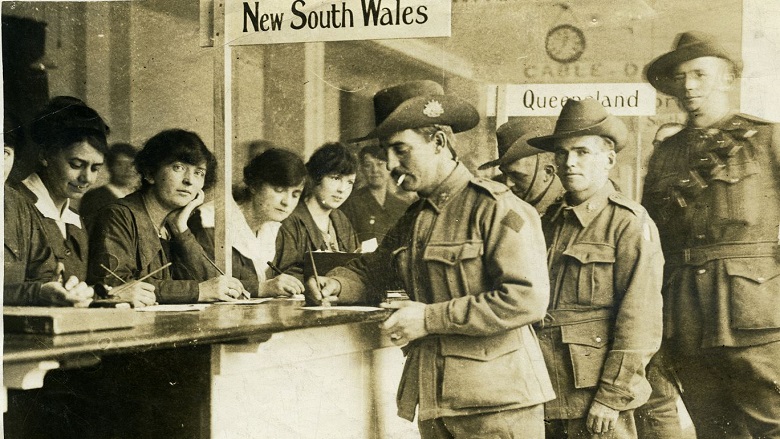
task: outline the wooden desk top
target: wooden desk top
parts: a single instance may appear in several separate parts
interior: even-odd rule
[[[212,305],[202,311],[182,312],[137,312],[138,323],[134,328],[59,335],[4,334],[3,361],[7,363],[46,360],[55,360],[84,355],[104,355],[253,339],[260,340],[267,339],[274,333],[295,329],[365,322],[382,322],[392,311],[379,310],[370,312],[350,311],[318,311],[301,309],[302,302],[283,300],[273,300],[262,304],[252,305]]]

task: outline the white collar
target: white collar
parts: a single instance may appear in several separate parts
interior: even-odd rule
[[[37,173],[33,173],[21,182],[32,192],[36,195],[37,199],[35,206],[40,213],[45,217],[60,223],[70,224],[82,229],[81,217],[69,208],[70,204],[70,199],[66,199],[62,212],[57,208],[48,190]]]
[[[229,231],[232,235],[232,244],[233,248],[243,255],[252,259],[256,258],[258,254],[258,249],[256,246],[257,239],[261,238],[263,242],[271,242],[275,244],[276,237],[281,226],[281,222],[272,221],[264,223],[256,234],[250,227],[241,209],[235,201],[231,198],[229,201],[230,205],[232,220]],[[215,207],[213,202],[207,202],[198,208],[201,213],[201,221],[204,228],[215,228]]]

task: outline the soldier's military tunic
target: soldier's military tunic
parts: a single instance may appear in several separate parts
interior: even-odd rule
[[[565,201],[552,205],[542,220],[548,249],[551,295],[547,316],[539,326],[538,335],[557,398],[545,404],[545,419],[581,419],[586,417],[594,400],[623,413],[628,417],[619,421],[628,424],[614,437],[636,437],[630,411],[645,403],[650,394],[650,386],[645,376],[645,366],[661,344],[662,324],[661,289],[663,258],[656,228],[644,209],[615,190],[610,181],[585,202],[570,207]],[[584,437],[580,434],[569,432],[568,437]]]
[[[688,127],[663,142],[652,156],[645,185],[643,202],[658,225],[667,264],[665,272],[665,336],[685,391],[683,397],[702,437],[734,437],[735,433],[722,433],[738,423],[735,416],[745,416],[753,437],[780,437],[780,301],[780,254],[778,250],[780,223],[780,131],[775,125],[743,114],[733,114],[707,128]],[[718,411],[715,401],[727,404]]]
[[[430,196],[414,203],[373,253],[364,254],[344,268],[338,268],[328,273],[343,285],[340,297],[367,298],[377,286],[402,283],[412,299],[426,304],[425,327],[430,335],[413,341],[404,348],[407,357],[398,393],[398,415],[411,421],[416,413],[420,422],[440,418],[468,418],[471,414],[512,413],[515,409],[532,408],[554,397],[536,338],[530,324],[543,316],[549,290],[544,261],[544,244],[538,215],[530,206],[511,194],[507,186],[474,177],[461,163]],[[482,430],[483,437],[493,437],[490,431]],[[525,437],[538,437],[535,432],[528,431]]]

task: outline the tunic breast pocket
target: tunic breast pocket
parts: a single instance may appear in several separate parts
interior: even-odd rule
[[[435,293],[444,286],[448,298],[453,298],[481,292],[482,291],[472,291],[471,285],[480,285],[483,277],[481,258],[483,251],[483,241],[469,241],[465,242],[441,243],[429,243],[424,252],[422,258],[427,267],[431,285]]]
[[[727,161],[726,166],[713,172],[711,183],[713,214],[715,222],[724,223],[754,224],[759,220],[761,191],[756,176],[759,172],[759,166],[754,160],[745,158],[741,160],[734,158]]]
[[[599,243],[575,243],[565,250],[563,254],[568,257],[566,263],[561,296],[561,302],[572,302],[587,307],[612,305],[614,301],[613,274],[613,268],[615,261],[615,248],[607,244]]]

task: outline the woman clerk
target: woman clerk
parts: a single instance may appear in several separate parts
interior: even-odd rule
[[[307,250],[319,250],[335,252],[357,252],[360,245],[357,235],[347,217],[338,209],[350,195],[356,179],[357,161],[354,155],[341,143],[328,143],[316,150],[312,155],[306,165],[309,178],[305,196],[290,216],[283,222],[277,243],[277,260],[279,268],[286,273],[303,279],[303,261]]]
[[[140,190],[99,210],[90,237],[91,255],[89,263],[89,280],[115,285],[154,273],[147,281],[154,288],[140,301],[140,305],[150,305],[156,301],[160,303],[184,303],[232,300],[242,292],[241,282],[231,277],[221,276],[209,277],[207,268],[209,264],[202,249],[187,226],[187,221],[193,210],[203,202],[203,191],[215,183],[216,160],[197,134],[179,129],[161,131],[150,139],[136,157],[136,166],[142,177],[142,186]],[[157,271],[171,261],[171,266]],[[120,292],[119,299],[125,299]]]
[[[4,267],[3,304],[7,306],[27,305],[32,306],[85,306],[92,300],[93,290],[74,276],[64,281],[59,279],[58,264],[46,239],[41,219],[34,206],[16,190],[6,184],[4,190]],[[7,181],[14,162],[16,148],[22,146],[22,128],[6,110],[4,120],[4,181]]]
[[[282,221],[290,215],[297,205],[302,193],[307,172],[303,160],[294,153],[273,147],[256,157],[244,168],[245,193],[236,198],[236,203],[231,202],[232,222],[229,228],[233,234],[233,275],[242,281],[245,288],[255,297],[267,297],[286,296],[303,293],[303,283],[292,275],[274,273],[268,263],[274,261],[276,254],[276,241]],[[213,255],[215,216],[213,203],[205,203],[190,220],[191,228],[209,255]]]

